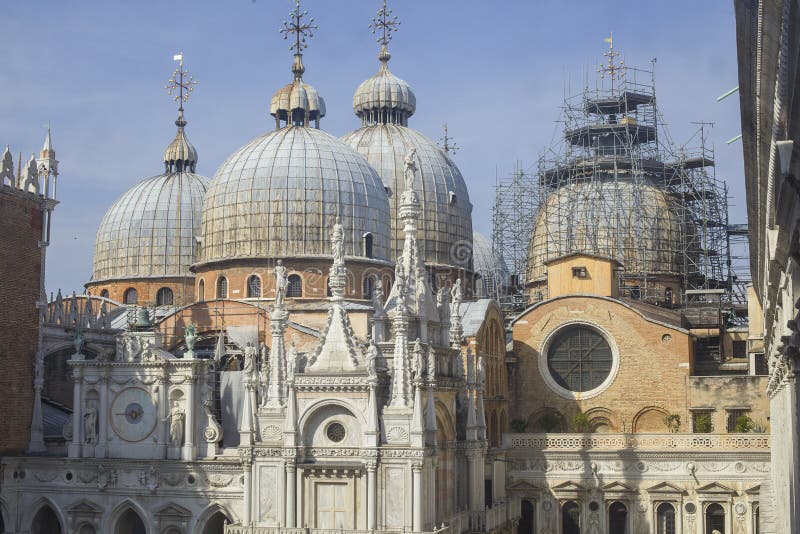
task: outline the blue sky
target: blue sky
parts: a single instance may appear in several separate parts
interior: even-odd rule
[[[51,122],[61,173],[47,272],[47,289],[80,290],[90,275],[94,233],[106,209],[132,184],[162,171],[161,154],[174,135],[175,105],[162,89],[175,66],[171,55],[182,49],[186,65],[200,83],[187,107],[188,133],[199,154],[198,173],[211,177],[220,163],[237,148],[275,125],[266,108],[273,92],[290,80],[291,54],[277,31],[294,5],[289,0],[101,0],[6,2],[0,24],[4,45],[0,82],[0,141],[25,156],[41,148],[45,123]],[[396,0],[390,4],[402,23],[390,46],[392,71],[413,85],[419,106],[409,125],[436,140],[445,121],[461,150],[454,156],[470,188],[475,229],[489,235],[495,176],[508,174],[518,159],[530,165],[558,133],[559,109],[565,90],[580,91],[587,72],[592,76],[606,46],[602,41],[611,30],[627,64],[646,66],[656,57],[657,98],[674,140],[679,144],[694,133],[694,120],[716,123],[709,135],[717,150],[717,176],[727,179],[732,197],[731,222],[745,222],[741,143],[724,144],[741,130],[737,96],[718,104],[715,97],[737,85],[736,45],[731,1],[689,2],[510,0],[502,3],[485,0]],[[326,98],[328,114],[321,127],[335,135],[343,135],[359,126],[351,108],[352,93],[359,83],[376,72],[378,47],[367,26],[381,2],[374,0],[305,0],[304,5],[320,25],[305,54],[306,79]]]

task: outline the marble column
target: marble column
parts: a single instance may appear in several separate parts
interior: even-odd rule
[[[194,437],[196,424],[195,421],[195,395],[196,377],[187,377],[186,400],[184,442],[182,453],[182,459],[185,461],[191,461],[195,459],[196,455],[196,449],[194,443]]]
[[[297,495],[296,488],[296,465],[294,461],[288,461],[286,464],[286,498],[287,502],[286,507],[286,526],[292,528],[296,526],[296,499]]]
[[[105,422],[109,421],[108,384],[108,373],[104,370],[103,375],[100,380],[100,405],[98,408],[99,419],[98,423],[99,429],[97,443],[95,447],[95,458],[104,458],[106,455],[106,450],[108,442],[107,435],[108,426]]]
[[[296,526],[301,529],[304,525],[303,516],[303,473],[302,469],[296,469]]]
[[[163,375],[158,379],[159,391],[158,404],[159,402],[159,423],[161,431],[158,440],[158,447],[160,447],[160,456],[165,459],[168,459],[169,428],[169,423],[165,421],[169,414],[170,410],[168,393],[169,387],[167,379],[166,370],[164,370]]]
[[[244,484],[243,482],[244,497],[242,519],[242,526],[250,526],[251,522],[252,496],[253,492],[252,483],[252,458],[243,458],[244,468]],[[249,455],[250,451],[240,451],[240,454],[244,452]]]
[[[80,368],[73,369],[73,380],[74,384],[73,391],[73,413],[72,417],[73,431],[72,441],[68,448],[68,456],[72,458],[76,458],[81,456],[82,432],[82,413],[81,398],[82,378]]]
[[[424,505],[422,497],[422,467],[421,463],[412,463],[412,484],[413,488],[412,503],[412,530],[415,532],[422,532],[423,510]]]
[[[376,480],[377,462],[372,461],[367,463],[367,529],[372,530],[376,529],[377,521],[377,487]]]

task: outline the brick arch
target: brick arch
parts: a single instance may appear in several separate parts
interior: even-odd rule
[[[650,406],[642,409],[633,417],[633,432],[667,432],[667,427],[664,420],[669,414],[665,409],[655,406]]]
[[[527,422],[528,424],[527,431],[537,433],[550,431],[551,432],[567,432],[569,428],[568,421],[564,414],[557,409],[552,407],[544,407],[529,415]],[[547,418],[546,422],[543,418]]]

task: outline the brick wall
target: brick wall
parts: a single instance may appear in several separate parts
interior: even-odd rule
[[[35,306],[41,292],[40,277],[42,266],[41,250],[38,245],[42,230],[42,212],[39,199],[32,195],[13,190],[6,186],[0,186],[0,307],[0,365],[3,371],[0,375],[0,403],[3,407],[3,431],[0,435],[0,454],[25,450],[28,444],[33,400],[33,362],[37,348],[37,311]]]

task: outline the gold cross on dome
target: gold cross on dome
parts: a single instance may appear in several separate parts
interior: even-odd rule
[[[197,82],[183,66],[183,56],[182,52],[173,56],[173,60],[178,61],[179,65],[172,74],[165,87],[169,95],[173,97],[173,100],[179,102],[179,110],[183,112],[183,103],[187,102]]]
[[[621,80],[626,74],[627,68],[624,64],[624,61],[614,62],[620,56],[620,52],[615,52],[613,42],[613,31],[609,37],[604,38],[604,42],[609,43],[609,50],[603,54],[608,59],[607,62],[598,66],[597,71],[600,75],[601,79],[607,76],[609,77],[611,84],[611,91],[614,92],[614,82],[617,80]]]
[[[380,30],[381,34],[376,41],[384,47],[386,47],[391,39],[391,33],[398,30],[396,29],[400,24],[398,17],[393,15],[393,11],[387,8],[387,1],[383,0],[383,7],[377,12],[375,17],[373,17],[372,22],[369,27],[374,35]]]
[[[280,32],[285,40],[294,33],[295,41],[289,48],[297,54],[301,54],[303,49],[307,48],[306,38],[313,38],[313,30],[319,29],[314,23],[314,19],[310,17],[306,23],[302,20],[308,15],[308,11],[303,11],[301,8],[300,0],[295,0],[295,9],[289,13],[292,22],[283,22],[283,27]]]

